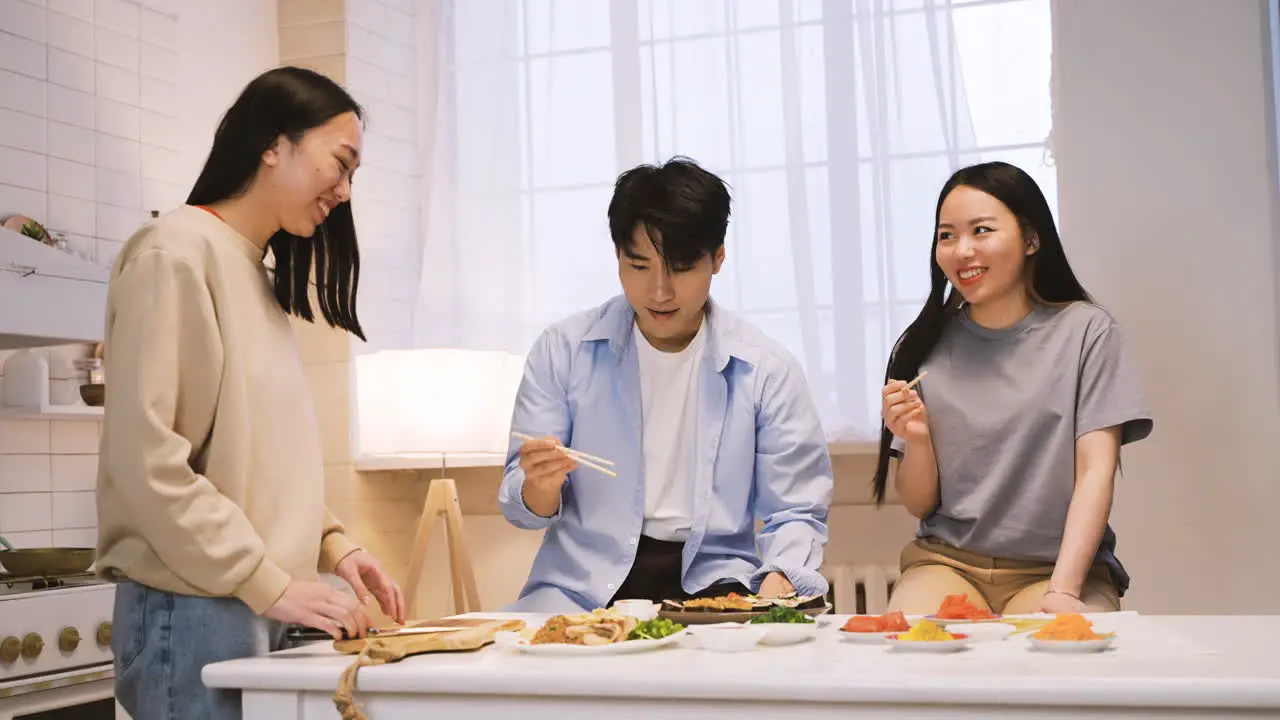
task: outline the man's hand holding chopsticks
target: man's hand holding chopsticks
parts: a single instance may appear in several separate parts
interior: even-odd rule
[[[552,436],[524,441],[520,449],[520,466],[526,475],[522,493],[524,501],[529,510],[542,517],[552,517],[560,507],[560,492],[569,472],[578,468],[578,462],[564,451],[559,441]]]

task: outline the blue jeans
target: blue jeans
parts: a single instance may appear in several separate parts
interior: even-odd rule
[[[125,580],[116,586],[111,646],[114,657],[116,699],[135,720],[229,720],[242,718],[240,691],[207,688],[200,677],[203,667],[211,663],[266,654],[284,648],[285,625],[256,615],[239,599],[192,597],[161,591]]]

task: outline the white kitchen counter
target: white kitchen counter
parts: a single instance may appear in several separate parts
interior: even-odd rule
[[[372,720],[408,717],[555,719],[608,713],[609,718],[764,718],[935,717],[1044,716],[1057,713],[1103,717],[1167,717],[1280,716],[1280,616],[1146,616],[1124,613],[1095,617],[1096,629],[1120,633],[1111,651],[1095,655],[1052,655],[1028,651],[1025,638],[975,643],[960,654],[901,654],[885,647],[842,643],[831,629],[808,643],[787,647],[760,647],[747,653],[719,654],[699,649],[690,637],[682,645],[644,653],[586,658],[540,657],[492,646],[471,653],[426,655],[361,670],[356,697]],[[246,720],[337,718],[331,698],[341,672],[352,660],[323,643],[262,657],[206,666],[203,677],[208,686],[243,689]],[[519,615],[535,626],[546,617]],[[514,617],[483,612],[482,617]],[[845,616],[827,616],[840,624]]]

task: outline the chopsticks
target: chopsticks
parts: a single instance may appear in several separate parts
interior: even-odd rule
[[[560,445],[558,448],[561,452],[576,460],[581,465],[592,468],[611,477],[617,477],[616,473],[603,466],[613,466],[614,462]],[[511,432],[512,436],[519,439],[528,441],[538,439],[533,436],[521,433]]]
[[[1006,619],[999,621],[1014,626],[1015,630],[1006,634],[1006,638],[1036,630],[1037,630],[1052,622],[1052,618],[1028,618],[1026,619]]]
[[[909,390],[916,385],[927,375],[927,371],[922,371],[918,376],[902,388],[899,392],[905,392]]]

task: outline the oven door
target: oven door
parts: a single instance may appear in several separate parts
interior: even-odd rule
[[[116,702],[113,694],[114,682],[109,669],[104,679],[101,672],[90,675],[92,679],[76,681],[70,677],[71,683],[47,688],[49,681],[32,683],[28,686],[7,687],[0,690],[0,720],[130,720],[128,715]]]

